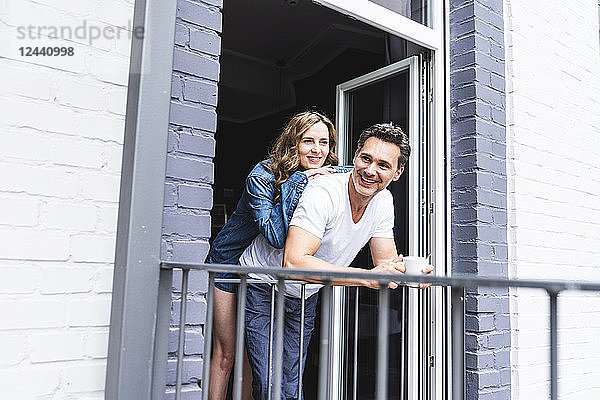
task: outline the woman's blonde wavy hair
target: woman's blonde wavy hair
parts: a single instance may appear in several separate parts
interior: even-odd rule
[[[325,124],[329,132],[329,153],[323,165],[338,165],[338,158],[335,154],[335,148],[337,141],[335,127],[329,118],[319,112],[313,111],[307,111],[298,113],[291,118],[284,128],[282,132],[273,145],[269,153],[270,162],[269,167],[274,175],[275,179],[276,199],[281,195],[281,185],[295,172],[301,168],[299,158],[298,147],[304,133],[308,130],[315,124],[321,122]]]

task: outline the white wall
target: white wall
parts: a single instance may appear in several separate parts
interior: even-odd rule
[[[512,277],[527,279],[560,279],[600,281],[600,52],[598,34],[598,1],[594,0],[535,2],[520,0],[504,0],[507,50],[507,160],[509,191],[509,247],[510,269]],[[600,294],[586,294],[572,292],[559,296],[559,394],[562,399],[600,399]],[[516,290],[511,292],[512,362],[512,395],[514,399],[547,399],[549,372],[548,303],[546,293],[528,290]]]
[[[18,39],[17,26],[81,26],[84,20],[88,26],[125,25],[132,19],[133,1],[117,0],[0,0],[0,111],[0,289],[0,399],[103,399],[111,292],[130,39],[126,34],[119,39],[98,39],[89,44],[87,39],[57,40],[30,38]],[[24,57],[18,53],[19,46],[74,46],[74,55],[59,57]]]

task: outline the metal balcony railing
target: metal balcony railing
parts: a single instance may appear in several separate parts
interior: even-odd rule
[[[238,293],[238,309],[236,333],[236,350],[233,383],[233,399],[241,400],[242,370],[242,358],[244,331],[244,318],[247,283],[268,283],[279,290],[272,290],[271,317],[271,332],[276,331],[270,336],[271,353],[268,369],[273,372],[269,398],[277,399],[281,398],[281,379],[283,346],[284,284],[292,282],[306,285],[303,279],[322,282],[325,286],[320,290],[321,302],[321,338],[319,368],[319,400],[327,399],[327,377],[329,364],[327,342],[331,327],[330,310],[332,295],[332,282],[339,280],[369,280],[379,282],[379,315],[387,315],[389,308],[389,294],[388,283],[392,281],[398,282],[399,275],[364,272],[340,272],[277,268],[253,267],[234,265],[202,264],[162,262],[162,269],[183,269],[182,279],[176,381],[176,400],[181,398],[183,353],[185,329],[186,302],[189,272],[194,269],[208,271],[209,280],[205,329],[203,372],[201,383],[203,399],[208,399],[207,383],[209,382],[212,341],[213,303],[213,293],[215,281],[215,272],[233,272],[240,275]],[[450,287],[451,293],[451,345],[452,349],[451,364],[451,391],[453,400],[463,400],[465,391],[464,338],[464,301],[465,287],[506,287],[543,289],[549,294],[550,326],[550,399],[557,400],[557,346],[558,342],[557,325],[557,302],[559,293],[563,291],[600,291],[600,283],[588,282],[498,279],[468,276],[443,277],[439,276],[400,275],[402,283],[429,283],[434,286]],[[376,399],[382,400],[387,398],[388,334],[388,318],[378,318],[376,384]],[[274,276],[274,281],[249,279],[248,275],[253,273]],[[301,364],[299,362],[298,399],[302,394]],[[159,305],[159,310],[171,310]],[[162,356],[166,364],[167,353]],[[273,320],[276,325],[273,329]]]

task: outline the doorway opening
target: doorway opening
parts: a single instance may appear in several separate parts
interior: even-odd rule
[[[266,157],[269,148],[289,118],[297,112],[315,108],[336,121],[336,89],[338,85],[413,55],[426,54],[425,49],[340,13],[308,1],[297,2],[228,0],[223,9],[224,16],[216,141],[214,196],[212,215],[212,238],[216,235],[236,206],[244,188],[245,180],[252,167]],[[371,331],[377,320],[377,293],[368,289],[351,290],[346,301],[346,310],[354,310],[358,292],[358,351],[354,357],[350,345],[354,339],[354,318],[344,318],[345,329],[349,334],[345,351],[349,354],[342,367],[344,398],[368,399],[374,396],[376,332]],[[348,129],[346,159],[351,161],[360,131],[374,123],[393,122],[408,132],[409,96],[407,73],[401,73],[388,80],[357,90],[353,97],[350,125]],[[392,294],[390,316],[389,399],[406,398],[406,373],[407,341],[403,339],[406,332],[407,315],[404,311],[408,293],[403,289]],[[409,247],[408,206],[408,170],[400,179],[388,187],[394,197],[396,218],[394,233],[399,254],[408,254]],[[304,398],[317,398],[319,319],[313,334],[304,373]],[[373,267],[367,246],[357,257],[351,265],[366,268]],[[359,368],[362,376],[354,382],[352,375]]]

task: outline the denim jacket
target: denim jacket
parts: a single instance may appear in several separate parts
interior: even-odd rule
[[[273,247],[280,249],[284,247],[291,218],[303,191],[308,181],[307,175],[300,171],[293,173],[281,186],[281,195],[275,202],[275,178],[268,165],[268,159],[257,164],[247,177],[245,188],[234,212],[213,241],[207,259],[207,263],[230,264],[237,264],[242,253],[260,232]],[[333,166],[336,172],[348,172],[353,168]]]

